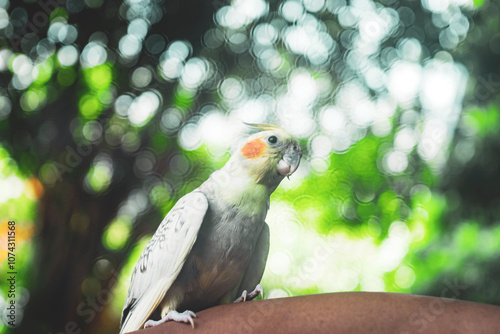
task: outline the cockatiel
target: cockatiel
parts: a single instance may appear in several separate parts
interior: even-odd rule
[[[298,140],[282,128],[266,124],[251,124],[260,131],[250,136],[237,150],[222,169],[215,172],[198,188],[181,198],[166,216],[145,248],[135,268],[122,314],[121,334],[169,321],[179,321],[193,324],[195,312],[220,304],[249,300],[264,292],[259,283],[264,271],[269,249],[269,229],[265,221],[270,201],[270,196],[285,176],[290,176],[298,168],[302,154]],[[161,321],[147,320],[157,308],[161,313]]]

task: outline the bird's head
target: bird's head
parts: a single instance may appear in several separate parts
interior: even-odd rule
[[[264,184],[273,191],[285,176],[290,176],[297,170],[302,156],[302,152],[298,140],[285,130],[277,126],[268,124],[248,124],[252,127],[260,131],[247,138],[233,155],[232,159],[248,173],[258,183]]]

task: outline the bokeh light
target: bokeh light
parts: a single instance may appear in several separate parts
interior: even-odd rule
[[[64,292],[69,304],[76,305],[105,291],[114,298],[91,326],[101,332],[113,332],[117,325],[133,266],[160,221],[181,196],[199,186],[215,170],[221,168],[250,129],[243,123],[273,123],[285,128],[298,138],[305,153],[299,169],[274,192],[266,221],[271,228],[271,248],[263,282],[268,298],[337,291],[382,291],[438,294],[446,277],[459,277],[464,283],[481,287],[460,297],[499,304],[494,261],[498,256],[500,235],[494,212],[500,196],[494,183],[498,164],[496,142],[500,127],[496,58],[500,51],[496,26],[498,3],[467,0],[423,1],[321,0],[239,0],[209,4],[201,10],[176,2],[126,0],[119,2],[69,0],[45,9],[39,2],[0,1],[0,106],[0,231],[5,230],[5,222],[14,218],[20,225],[20,264],[26,264],[20,284],[19,315],[30,302],[44,300],[33,278],[37,266],[70,270],[68,262],[49,248],[35,250],[40,244],[61,247],[60,253],[73,254],[68,244],[82,254],[67,285],[78,289]],[[59,331],[47,319],[46,330]],[[0,324],[0,334],[8,328]],[[48,263],[35,263],[39,257]]]

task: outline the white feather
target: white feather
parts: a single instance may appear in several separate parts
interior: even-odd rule
[[[144,250],[137,264],[131,279],[131,283],[124,307],[124,312],[130,308],[123,322],[120,334],[140,329],[148,319],[150,315],[160,304],[169,288],[177,277],[196,240],[201,225],[208,207],[208,202],[204,194],[196,191],[183,196],[166,216],[158,228],[155,234]]]

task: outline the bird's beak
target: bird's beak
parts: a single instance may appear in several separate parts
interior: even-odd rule
[[[299,166],[302,153],[297,153],[293,152],[295,153],[285,153],[283,157],[279,162],[278,165],[278,171],[280,175],[289,177],[291,175],[296,171]]]

